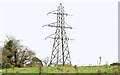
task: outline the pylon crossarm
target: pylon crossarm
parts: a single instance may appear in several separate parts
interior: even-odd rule
[[[49,38],[54,39],[61,39],[63,38],[55,37],[46,37],[45,39]],[[75,40],[73,39],[65,38],[65,40]]]
[[[43,27],[48,26],[48,27],[51,26],[55,26],[57,23],[58,22],[54,22],[52,23],[41,26]]]
[[[51,13],[54,14],[59,15],[63,15],[70,16],[72,14],[62,13]]]
[[[71,29],[73,28],[69,25],[67,24],[69,23],[64,23]]]
[[[47,13],[47,15],[52,14],[61,15],[72,16],[74,15],[71,14],[67,14],[64,10],[64,13],[57,13],[58,10],[54,10],[54,11]]]
[[[45,39],[50,38],[52,37],[49,37],[55,35],[55,33],[54,33],[50,35],[45,38]]]
[[[67,27],[63,26],[63,28],[73,29],[71,28],[73,27]]]
[[[47,15],[52,14],[57,11],[59,10],[54,10],[54,11],[47,13]]]
[[[58,26],[47,24],[49,25],[45,25],[42,27],[49,26],[47,27],[51,27],[62,28],[60,27],[65,28],[72,29],[72,27],[68,27],[62,26]]]

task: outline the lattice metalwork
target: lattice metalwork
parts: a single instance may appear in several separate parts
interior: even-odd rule
[[[71,60],[68,44],[68,40],[70,40],[67,35],[65,30],[66,28],[71,29],[72,29],[72,27],[68,25],[65,21],[65,17],[71,14],[67,14],[64,9],[64,5],[63,7],[61,3],[60,4],[57,8],[57,10],[47,13],[50,14],[56,14],[57,16],[57,22],[51,23],[43,26],[43,27],[46,26],[51,27],[55,27],[56,28],[56,32],[55,33],[50,35],[47,37],[45,38],[50,38],[54,39],[54,41],[52,51],[51,57],[49,62],[48,66],[56,66],[61,65],[65,66],[67,63],[67,65],[71,65]],[[53,36],[55,37],[52,37]]]

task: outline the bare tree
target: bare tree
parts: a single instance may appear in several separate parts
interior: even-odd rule
[[[49,61],[49,57],[45,57],[42,61],[45,65],[46,66],[47,66]]]

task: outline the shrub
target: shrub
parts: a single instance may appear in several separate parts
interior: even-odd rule
[[[0,63],[0,66],[2,69],[9,68],[11,68],[11,64],[10,63],[6,64],[8,63]],[[2,66],[3,67],[1,67],[1,66]]]
[[[101,74],[101,70],[98,70],[97,73],[97,75],[100,75]]]
[[[111,64],[109,65],[111,66],[120,66],[120,63],[113,63]]]
[[[78,68],[77,65],[74,65],[74,68],[77,69]]]

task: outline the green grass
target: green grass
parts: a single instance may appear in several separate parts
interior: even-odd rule
[[[85,66],[81,66],[76,68],[72,67],[42,67],[42,68],[41,72],[44,73],[118,73],[118,68],[120,67],[116,66],[106,66],[108,67],[102,66],[91,66],[93,67]],[[14,68],[14,71],[12,68],[8,69],[7,68],[7,73],[39,73],[39,71],[38,67],[33,67],[29,68]],[[0,70],[1,71],[3,72],[1,73],[6,73],[6,69],[4,69]]]

